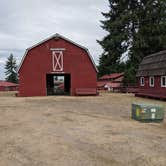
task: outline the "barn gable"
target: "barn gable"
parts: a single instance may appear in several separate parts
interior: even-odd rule
[[[58,39],[60,38],[80,48],[84,50],[88,55],[91,62],[94,67],[95,71],[98,72],[98,70],[92,57],[89,51],[86,47],[80,45],[65,37],[57,33],[56,34],[36,44],[31,47],[30,46],[27,50],[26,48],[26,51],[24,55],[18,68],[18,74],[20,70],[23,63],[25,59],[28,54],[29,51],[38,46],[39,46],[44,43],[48,41],[49,40],[54,39],[52,38]]]
[[[25,54],[22,60],[18,71],[19,73],[19,84],[20,82],[19,91],[19,96],[36,96],[57,95],[96,95],[97,93],[96,89],[97,85],[97,69],[90,55],[88,50],[84,47],[58,34],[56,34],[27,49]]]

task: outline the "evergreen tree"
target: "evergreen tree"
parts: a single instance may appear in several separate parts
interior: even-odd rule
[[[166,49],[166,4],[166,0],[109,0],[110,11],[107,13],[102,13],[106,20],[102,22],[102,28],[108,32],[107,36],[101,41],[98,41],[101,46],[102,46],[104,51],[99,60],[99,74],[102,75],[113,72],[118,72],[125,68],[125,82],[135,82],[136,80],[135,76],[138,66],[144,57],[150,54]],[[120,68],[121,63],[120,58],[127,50],[128,60],[124,68]]]
[[[109,0],[110,11],[107,13],[102,13],[102,15],[107,19],[103,21],[101,21],[102,25],[101,27],[106,31],[108,32],[108,35],[104,37],[104,39],[98,42],[102,47],[104,51],[99,60],[99,68],[98,66],[99,71],[99,75],[109,74],[110,73],[117,72],[121,72],[119,67],[120,63],[120,59],[122,54],[126,51],[127,47],[127,31],[126,27],[127,21],[127,15],[128,11],[126,10],[128,4],[123,0]]]
[[[6,72],[5,70],[6,77],[6,81],[13,82],[13,83],[17,83],[18,81],[17,74],[16,70],[17,70],[16,60],[13,56],[13,54],[11,54],[8,58],[5,66]]]
[[[148,55],[162,50],[166,49],[166,37],[165,39],[166,33],[166,1],[164,0],[140,0],[135,14],[137,16],[134,22],[137,23],[136,32],[132,34],[133,38],[130,49],[129,53],[129,57],[128,66],[126,73],[132,73],[131,77],[130,74],[126,74],[126,80],[128,80],[128,82],[135,82],[136,80],[135,76],[139,65],[143,58]]]
[[[131,61],[135,61],[138,65],[143,58],[143,57],[156,52],[166,49],[166,1],[164,0],[141,0],[139,4],[139,13],[137,13],[138,17],[139,27],[138,31],[134,37],[131,50],[131,58],[130,56]]]

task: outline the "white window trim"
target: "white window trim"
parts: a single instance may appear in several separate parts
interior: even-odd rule
[[[63,51],[53,51],[52,53],[52,57],[53,71],[55,71],[59,72],[63,71]]]
[[[154,87],[155,83],[155,81],[154,76],[150,76],[149,79],[149,85],[150,87]],[[151,79],[153,79],[153,83],[152,85]]]
[[[161,76],[161,87],[166,87],[166,83],[164,86],[162,80],[164,77],[166,81],[166,76]]]
[[[143,86],[145,85],[145,79],[146,78],[142,77],[140,79],[140,85]]]

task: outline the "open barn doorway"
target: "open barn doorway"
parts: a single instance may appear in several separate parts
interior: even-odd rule
[[[70,95],[71,91],[71,78],[70,74],[47,74],[46,77],[47,93],[47,95]]]

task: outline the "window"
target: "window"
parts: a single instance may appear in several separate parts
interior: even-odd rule
[[[166,76],[161,76],[161,87],[166,87]]]
[[[149,77],[149,85],[150,87],[154,87],[154,77]]]
[[[145,85],[144,77],[141,77],[140,80],[140,85],[143,86]]]

